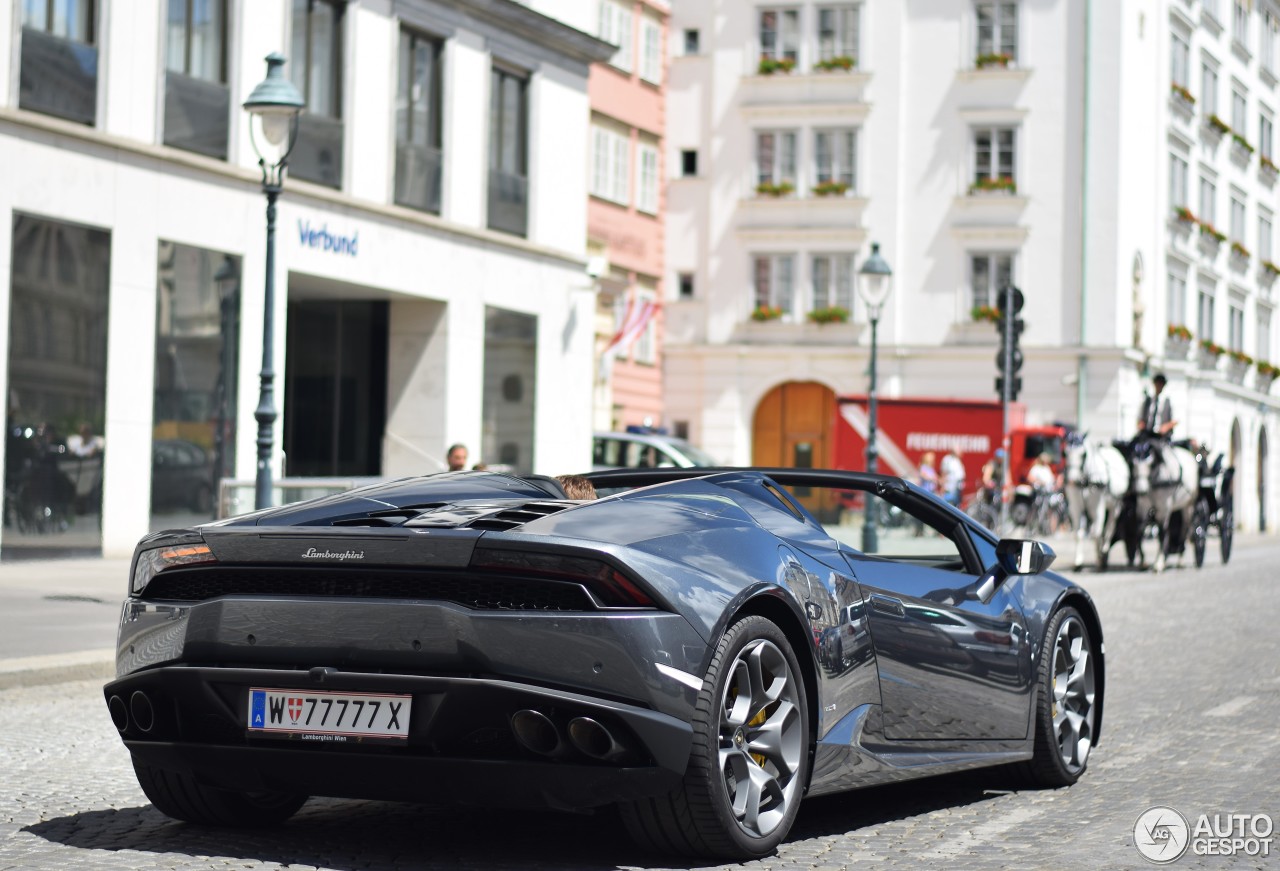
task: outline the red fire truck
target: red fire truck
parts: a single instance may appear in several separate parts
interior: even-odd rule
[[[880,472],[915,479],[923,453],[934,451],[940,463],[943,454],[955,447],[959,452],[966,470],[965,497],[974,491],[981,481],[981,468],[1001,445],[1003,419],[999,401],[935,398],[879,398],[877,402],[877,444]],[[1056,472],[1063,472],[1063,437],[1067,431],[1063,426],[1025,427],[1025,405],[1011,402],[1009,408],[1011,479],[1014,484],[1022,482],[1035,457],[1044,451],[1050,454]],[[838,397],[835,430],[835,464],[840,469],[865,469],[866,438],[869,426],[866,396]]]

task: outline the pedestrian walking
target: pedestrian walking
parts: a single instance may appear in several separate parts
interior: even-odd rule
[[[942,490],[945,500],[958,508],[961,503],[966,474],[962,458],[958,450],[953,448],[944,455],[941,464],[941,478]]]

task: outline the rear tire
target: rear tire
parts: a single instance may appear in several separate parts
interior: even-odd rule
[[[133,765],[140,787],[156,809],[170,818],[198,824],[226,827],[264,827],[282,822],[293,816],[306,801],[308,796],[273,792],[249,793],[218,789],[202,785],[189,775],[149,766],[134,758]]]
[[[621,816],[630,834],[642,847],[725,860],[747,860],[772,854],[793,825],[808,776],[810,756],[809,719],[805,689],[798,661],[784,633],[773,622],[757,615],[738,620],[721,638],[699,694],[692,722],[694,731],[691,758],[681,786],[668,795],[620,805]]]
[[[1203,566],[1207,545],[1207,540],[1209,521],[1209,510],[1207,500],[1201,498],[1196,503],[1191,522],[1191,534],[1195,560],[1195,565],[1198,569]]]
[[[1076,609],[1068,606],[1060,609],[1052,617],[1045,635],[1046,641],[1040,662],[1033,758],[1022,765],[1021,772],[1027,782],[1040,787],[1057,787],[1074,784],[1085,771],[1096,730],[1096,678],[1094,644],[1087,624]]]
[[[1225,566],[1229,561],[1232,549],[1234,530],[1234,515],[1232,503],[1228,502],[1222,509],[1219,522],[1219,527],[1222,562]]]

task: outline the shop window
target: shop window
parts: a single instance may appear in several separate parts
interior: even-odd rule
[[[235,460],[240,308],[241,263],[239,257],[162,240],[158,251],[152,444],[151,499],[152,529],[164,529],[213,519],[219,481],[235,474]]]
[[[166,66],[163,140],[165,144],[225,160],[227,156],[230,102],[227,74],[226,46],[227,24],[225,0],[168,0],[166,35]]]
[[[5,473],[4,554],[54,556],[101,551],[102,465],[107,447],[104,437],[111,234],[104,231],[16,214],[12,227]]]
[[[482,460],[487,463],[500,463],[522,473],[532,472],[537,384],[537,317],[499,308],[487,307],[485,313],[482,414]],[[514,376],[522,388],[516,393],[510,389]]]

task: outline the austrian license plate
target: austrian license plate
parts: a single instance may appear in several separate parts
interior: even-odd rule
[[[403,743],[407,741],[411,701],[411,695],[371,693],[351,693],[250,688],[247,726],[250,736],[287,738],[334,743],[359,742]]]

